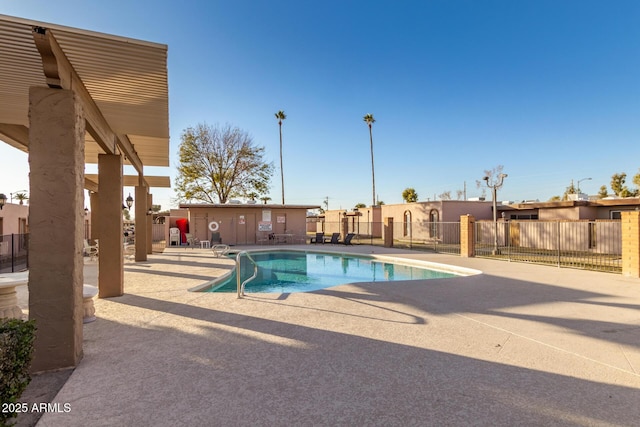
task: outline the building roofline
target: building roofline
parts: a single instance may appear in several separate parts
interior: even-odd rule
[[[546,202],[524,203],[517,203],[509,205],[501,205],[505,208],[526,209],[555,208],[580,207],[580,206],[589,207],[604,207],[627,206],[640,206],[640,197],[631,197],[627,198],[604,199],[592,200],[576,200],[560,201]]]

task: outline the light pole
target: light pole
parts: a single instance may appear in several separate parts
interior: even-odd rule
[[[593,178],[589,177],[588,178],[584,178],[577,181],[577,190],[578,196],[581,193],[580,188],[580,182],[587,180],[591,180]]]
[[[501,173],[498,176],[497,182],[491,183],[489,181],[489,176],[482,177],[484,181],[485,180],[488,187],[492,189],[493,209],[494,235],[494,248],[491,255],[499,255],[500,251],[498,248],[498,240],[497,233],[498,229],[497,224],[497,190],[502,187],[504,179],[509,175]]]
[[[372,176],[372,206],[377,206],[375,186],[374,160],[373,146],[372,135],[372,125],[375,121],[375,120],[372,114],[366,114],[362,119],[367,123],[370,133],[370,148],[371,154]]]

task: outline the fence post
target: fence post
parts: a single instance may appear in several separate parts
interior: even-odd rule
[[[460,220],[460,253],[461,257],[475,257],[475,241],[474,237],[475,233],[475,219],[472,215],[466,214],[468,215],[461,215]]]
[[[11,237],[11,272],[15,272],[15,255],[16,257],[15,250],[15,236],[12,232]]]
[[[622,275],[629,277],[640,278],[640,211],[623,211],[621,214],[622,251]]]
[[[393,228],[393,217],[386,217],[384,220],[384,247],[388,247],[389,248],[393,247],[393,241],[394,237]]]

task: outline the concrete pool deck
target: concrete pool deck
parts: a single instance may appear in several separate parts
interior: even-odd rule
[[[290,294],[250,294],[240,301],[235,294],[195,293],[186,290],[225,272],[233,261],[213,257],[210,250],[175,248],[150,257],[147,262],[125,264],[125,296],[95,301],[97,321],[84,325],[84,357],[52,402],[70,405],[70,412],[44,413],[37,426],[159,426],[190,425],[194,426],[319,425],[335,426],[548,425],[636,425],[640,413],[640,280],[612,274],[365,246],[333,246],[338,251],[398,256],[483,270],[483,275],[425,281],[344,285],[310,293]],[[91,275],[96,263],[87,265],[87,278]]]

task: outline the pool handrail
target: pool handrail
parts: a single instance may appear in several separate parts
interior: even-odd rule
[[[237,287],[237,297],[241,299],[244,295],[245,284],[257,277],[258,269],[257,263],[255,261],[248,252],[243,250],[237,253],[236,258],[236,265]],[[243,254],[253,263],[254,267],[254,271],[253,275],[241,283],[241,278],[240,259]]]

